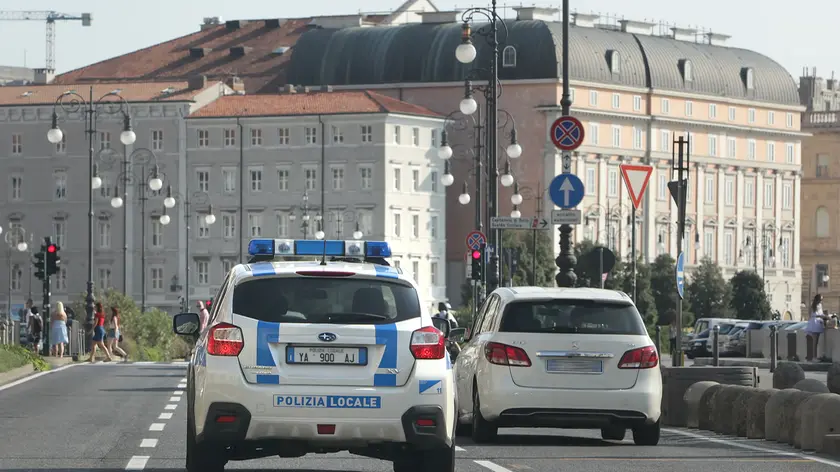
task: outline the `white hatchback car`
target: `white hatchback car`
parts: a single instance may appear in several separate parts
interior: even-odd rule
[[[628,428],[632,430],[635,443],[641,445],[655,445],[659,442],[662,386],[658,354],[641,317],[630,298],[624,293],[601,289],[579,288],[512,287],[496,289],[481,307],[454,367],[459,401],[459,434],[471,429],[472,439],[478,443],[493,441],[500,427],[539,427],[585,429],[600,429],[604,439],[623,440]]]
[[[226,277],[213,304],[207,328],[199,334],[199,316],[190,312],[176,315],[173,323],[176,334],[198,337],[187,375],[187,418],[186,459],[188,472],[212,472],[222,470],[228,461],[272,456],[299,457],[309,453],[330,453],[342,451],[393,462],[394,472],[454,472],[456,401],[452,367],[443,333],[434,327],[431,317],[422,307],[414,281],[384,260],[392,254],[386,242],[296,240],[252,240],[249,245],[250,263],[235,266]]]

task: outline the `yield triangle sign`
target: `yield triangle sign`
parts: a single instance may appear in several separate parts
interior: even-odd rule
[[[653,166],[643,165],[621,165],[620,167],[624,183],[629,193],[634,206],[637,210],[640,206],[641,200],[646,190],[653,170]]]

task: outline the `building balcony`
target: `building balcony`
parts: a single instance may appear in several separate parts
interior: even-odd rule
[[[803,113],[802,124],[801,126],[803,130],[807,130],[809,128],[840,128],[840,112],[836,111],[826,111],[824,112],[807,112]]]

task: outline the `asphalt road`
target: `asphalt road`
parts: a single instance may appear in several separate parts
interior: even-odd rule
[[[182,383],[187,369],[182,365],[98,364],[72,366],[14,386],[0,388],[0,471],[120,471],[124,470],[183,471],[185,444],[185,400]],[[840,461],[800,453],[774,443],[723,437],[684,430],[665,430],[659,447],[637,447],[629,439],[622,442],[602,441],[595,431],[557,430],[503,430],[496,445],[476,445],[462,438],[459,443],[457,471],[462,472],[553,472],[567,470],[578,472],[638,471],[706,472],[710,470],[749,472],[840,470]],[[383,472],[392,470],[390,463],[342,454],[290,459],[276,458],[228,463],[227,470],[318,472]]]

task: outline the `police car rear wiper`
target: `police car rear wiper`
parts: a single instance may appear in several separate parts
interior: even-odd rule
[[[386,320],[390,319],[387,315],[383,315],[360,312],[337,312],[333,313],[328,313],[323,316],[329,321],[338,320],[345,321],[354,320],[358,321],[371,320]]]

